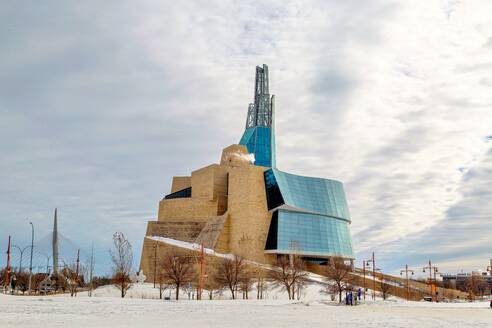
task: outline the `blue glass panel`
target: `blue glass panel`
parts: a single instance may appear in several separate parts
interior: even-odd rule
[[[239,144],[244,145],[246,145],[251,138],[252,134],[253,134],[255,129],[253,128],[249,128],[245,130],[241,139],[239,143]]]
[[[271,129],[266,127],[254,127],[246,129],[240,141],[240,145],[245,145],[250,153],[254,154],[255,158],[255,165],[271,167],[272,155],[271,133]]]
[[[318,256],[338,256],[346,258],[354,258],[349,227],[349,222],[331,217],[283,210],[279,210],[277,215],[273,216],[277,219],[273,228],[277,228],[277,234],[269,233],[269,237],[277,238],[276,243],[271,241],[269,245],[276,245],[276,250],[280,253],[297,253],[305,255]]]
[[[350,216],[344,192],[342,183],[338,181],[312,177],[308,177],[290,174],[272,168],[272,171],[278,184],[281,194],[285,204],[303,211],[316,213],[350,220]]]

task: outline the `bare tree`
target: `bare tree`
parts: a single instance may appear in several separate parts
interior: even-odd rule
[[[268,285],[264,283],[268,274],[263,268],[259,267],[258,267],[256,271],[256,283],[257,295],[257,299],[263,299],[263,293],[268,289]]]
[[[216,279],[218,266],[221,262],[215,257],[211,257],[208,261],[206,266],[207,274],[206,272],[206,277],[204,283],[204,289],[208,291],[208,295],[210,300],[212,300],[214,292],[222,290],[225,286],[217,281]]]
[[[249,266],[245,266],[243,271],[239,277],[239,288],[242,293],[243,299],[249,299],[249,293],[253,288],[255,275],[255,271]]]
[[[159,288],[159,298],[162,299],[164,291],[168,288],[168,282],[165,276],[164,271],[161,266],[155,271],[157,271],[157,275],[156,278]]]
[[[275,285],[280,285],[286,290],[288,294],[289,300],[294,299],[295,295],[295,289],[297,284],[302,283],[306,279],[308,274],[305,270],[305,263],[300,256],[291,254],[287,256],[282,255],[277,258],[277,269],[270,271],[270,277]]]
[[[169,283],[167,278],[163,269],[165,258],[166,260],[165,254],[159,253],[156,260],[157,264],[156,273],[156,280],[158,284],[159,288],[159,298],[162,299],[164,291],[169,287],[168,283]]]
[[[350,274],[352,270],[351,265],[346,264],[342,258],[332,258],[329,264],[327,264],[325,271],[326,280],[330,283],[329,289],[335,293],[338,293],[339,299],[339,303],[343,302],[342,301],[342,293],[347,287],[351,283],[352,279]]]
[[[487,288],[487,284],[484,279],[481,275],[473,274],[472,272],[472,274],[460,283],[460,287],[459,289],[463,291],[468,292],[470,300],[474,300],[476,295],[484,296],[483,295],[484,293]]]
[[[163,253],[162,270],[162,279],[176,288],[176,300],[178,300],[180,288],[191,282],[195,277],[195,269],[193,261],[194,256],[189,252],[188,252],[174,248],[172,248]]]
[[[380,281],[380,287],[382,294],[383,300],[387,300],[386,299],[392,287],[388,282],[388,281],[383,278],[381,278]]]
[[[78,288],[84,286],[84,276],[87,268],[83,265],[79,265],[75,262],[71,262],[69,263],[64,263],[63,269],[61,271],[62,279],[64,279],[67,287],[72,297],[77,296]]]
[[[131,286],[131,281],[130,276],[132,268],[133,260],[133,254],[132,247],[128,240],[125,238],[124,234],[120,232],[113,233],[113,249],[110,250],[111,257],[113,264],[113,283],[121,292],[121,297],[124,298],[128,290]]]
[[[218,265],[215,277],[216,282],[221,285],[227,287],[231,291],[232,299],[235,299],[237,295],[236,294],[240,281],[245,269],[245,264],[243,258],[237,255],[233,255],[232,258],[228,258],[222,259]]]

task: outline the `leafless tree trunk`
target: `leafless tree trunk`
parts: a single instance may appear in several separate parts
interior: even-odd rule
[[[193,261],[194,256],[189,252],[181,250],[175,248],[171,248],[163,254],[162,267],[162,276],[169,284],[173,285],[176,289],[176,301],[179,297],[180,288],[184,286],[193,280],[195,276],[195,269]]]
[[[295,295],[294,294],[295,285],[298,283],[303,283],[307,276],[307,272],[305,270],[305,264],[301,257],[297,255],[292,255],[286,256],[282,255],[277,258],[277,269],[270,272],[270,278],[272,279],[274,284],[283,286],[283,287],[288,293],[289,300],[294,299]]]
[[[482,276],[475,274],[471,274],[470,276],[466,278],[466,280],[462,283],[464,291],[468,292],[469,296],[469,299],[473,301],[474,300],[476,295],[480,295],[483,296],[487,287],[487,283],[485,281]]]
[[[211,257],[207,262],[206,268],[207,274],[204,283],[204,289],[208,291],[208,295],[210,300],[212,300],[214,292],[218,291],[224,288],[225,286],[217,281],[216,279],[218,267],[220,264],[219,258]]]
[[[249,266],[245,266],[245,267],[242,273],[239,278],[239,287],[243,294],[243,299],[249,299],[249,293],[252,289],[254,283],[254,279],[255,273]]]
[[[233,255],[233,258],[226,258],[221,261],[218,265],[215,277],[215,279],[220,285],[227,286],[231,292],[232,299],[236,299],[236,292],[243,274],[244,274],[245,266],[243,258],[237,255]]]
[[[124,234],[120,232],[113,233],[113,247],[110,251],[112,261],[113,265],[113,283],[121,292],[121,297],[124,298],[128,290],[131,286],[131,281],[130,276],[132,268],[133,260],[133,254],[132,247],[128,240],[125,238]]]
[[[265,280],[266,272],[262,268],[258,268],[256,272],[257,278],[256,287],[257,285],[257,299],[263,299],[263,292],[265,288],[266,290]]]
[[[352,270],[351,265],[346,264],[342,258],[332,258],[331,262],[326,266],[325,272],[326,280],[331,283],[330,288],[336,293],[338,293],[339,299],[339,303],[343,302],[342,301],[342,292],[345,290],[352,280],[350,274]]]
[[[83,265],[79,265],[79,271],[77,274],[77,265],[75,261],[71,263],[64,263],[63,268],[61,271],[61,279],[64,279],[67,287],[70,292],[71,297],[76,296],[77,292],[77,288],[83,284],[84,280],[84,275],[86,271],[86,267]]]
[[[391,288],[391,286],[383,277],[380,281],[380,287],[382,294],[383,300],[386,300],[388,294]]]

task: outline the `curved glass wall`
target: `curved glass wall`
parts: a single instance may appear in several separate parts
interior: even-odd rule
[[[245,130],[239,144],[245,145],[250,153],[254,154],[255,158],[255,165],[261,166],[272,167],[272,162],[274,149],[272,149],[272,144],[275,140],[272,140],[272,133],[271,128],[267,127],[253,127]]]
[[[310,256],[315,256],[353,258],[352,244],[349,227],[349,222],[320,215],[282,210],[279,210],[274,213],[266,247],[267,252],[272,250],[274,253],[299,254]]]
[[[331,216],[343,219],[350,220],[350,216],[342,183],[338,181],[319,178],[300,176],[283,172],[275,169],[271,169],[264,172],[269,211],[284,204],[301,211],[314,213]]]
[[[349,226],[350,217],[342,183],[337,181],[319,178],[299,176],[279,171],[275,169],[269,169],[264,172],[268,210],[274,210],[265,249],[270,253],[295,253],[309,256],[354,258]]]

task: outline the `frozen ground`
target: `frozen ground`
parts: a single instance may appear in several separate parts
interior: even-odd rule
[[[485,302],[477,303],[439,303],[392,301],[369,303],[353,307],[335,305],[319,296],[314,300],[315,294],[311,295],[311,300],[299,301],[276,300],[272,299],[260,301],[255,300],[173,301],[164,301],[140,298],[143,294],[134,293],[132,298],[123,299],[110,296],[114,293],[106,287],[96,292],[99,297],[88,298],[85,293],[76,298],[71,298],[64,295],[43,297],[11,296],[0,295],[0,327],[153,327],[286,327],[419,327],[492,327],[492,311]]]

